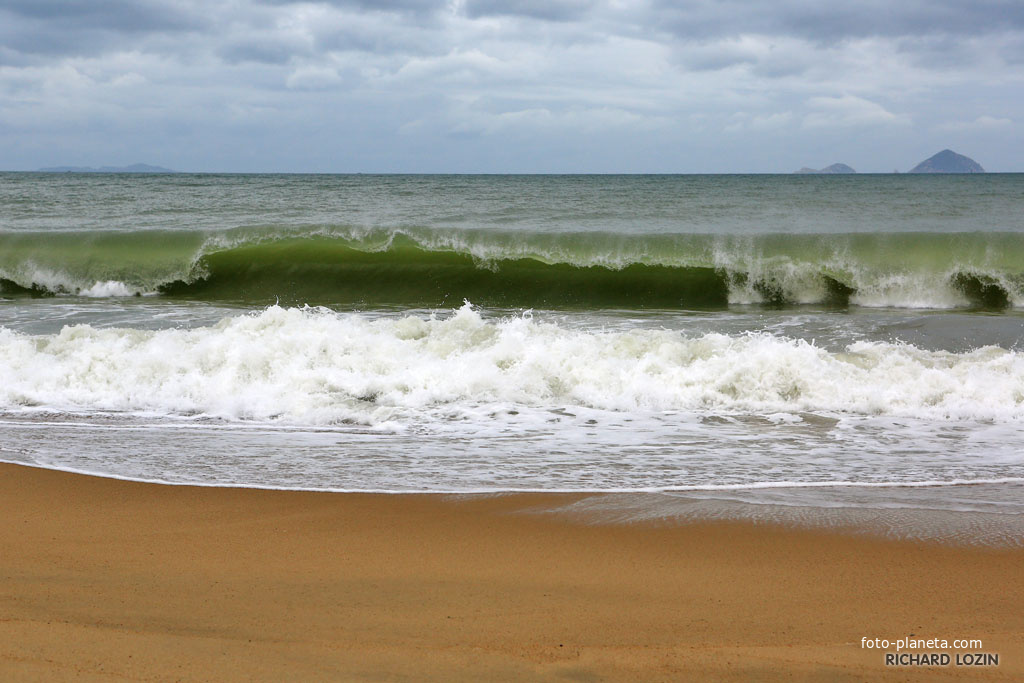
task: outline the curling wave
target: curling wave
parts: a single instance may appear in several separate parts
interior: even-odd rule
[[[271,303],[329,305],[392,304],[433,307],[468,298],[481,305],[538,308],[593,307],[710,308],[738,304],[949,308],[968,307],[997,310],[1024,306],[1024,240],[1019,233],[885,233],[732,235],[690,234],[629,235],[591,232],[561,233],[426,228],[360,229],[345,226],[271,227],[237,228],[219,232],[155,230],[136,232],[28,232],[0,234],[0,293],[17,296],[123,296],[154,293],[192,299],[234,301],[260,305]]]

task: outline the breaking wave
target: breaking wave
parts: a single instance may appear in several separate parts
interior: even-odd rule
[[[160,230],[133,232],[26,232],[0,234],[0,292],[9,296],[126,296],[143,294],[266,305],[272,303],[325,305],[398,304],[433,308],[468,299],[481,305],[538,308],[585,307],[715,308],[732,304],[861,306],[876,307],[1005,309],[1024,305],[1024,241],[1018,233],[891,233],[716,235],[707,234],[637,235],[589,232],[563,233],[452,229],[365,229],[315,226],[304,228],[252,227],[217,232]]]
[[[530,314],[488,321],[468,304],[446,317],[369,318],[356,313],[341,314],[324,309],[271,307],[259,313],[231,317],[210,328],[151,330],[70,326],[55,335],[29,336],[0,327],[0,410],[102,411],[280,421],[306,425],[347,423],[387,428],[452,418],[464,409],[575,406],[611,411],[702,411],[714,414],[784,414],[803,413],[903,416],[945,420],[1024,420],[1024,354],[990,346],[963,353],[928,351],[902,343],[856,342],[835,353],[806,342],[762,333],[690,336],[667,330],[585,331],[534,320]]]

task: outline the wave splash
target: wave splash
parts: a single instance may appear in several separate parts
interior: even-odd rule
[[[964,353],[927,351],[905,344],[858,342],[835,354],[804,341],[764,334],[686,336],[666,329],[599,332],[570,329],[524,316],[487,321],[468,303],[447,317],[374,319],[320,309],[271,307],[257,314],[226,318],[214,327],[185,330],[98,329],[87,325],[71,326],[54,335],[28,336],[0,327],[0,410],[103,411],[283,422],[304,425],[355,424],[393,430],[504,410],[577,406],[609,411],[693,411],[706,414],[781,414],[806,413],[901,416],[945,420],[1024,420],[1024,354],[991,346]]]

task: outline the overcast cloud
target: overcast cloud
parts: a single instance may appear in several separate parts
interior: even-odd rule
[[[974,158],[989,170],[1024,170],[1024,8],[1020,0],[872,0],[843,4],[802,0],[761,1],[499,0],[0,0],[0,169],[21,170],[44,166],[149,163],[196,171],[423,172],[781,172],[844,161],[861,171],[905,170],[946,146]]]

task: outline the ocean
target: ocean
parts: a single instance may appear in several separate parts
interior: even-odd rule
[[[646,176],[71,174],[0,173],[0,460],[67,470],[166,483],[345,491],[422,492],[595,491],[681,494],[784,505],[915,507],[1006,515],[1024,515],[1024,174],[807,176],[757,175]]]

